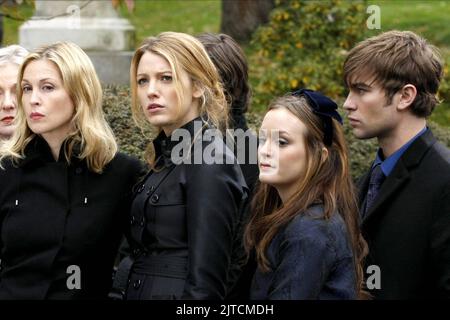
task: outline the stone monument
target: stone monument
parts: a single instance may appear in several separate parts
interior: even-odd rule
[[[91,58],[101,81],[105,84],[129,84],[129,71],[131,60],[135,47],[135,29],[126,19],[120,17],[109,0],[98,0],[76,1],[63,0],[59,1],[47,0],[35,0],[36,11],[32,18],[24,23],[19,30],[19,43],[30,51],[39,46],[59,41],[70,41],[79,45]]]

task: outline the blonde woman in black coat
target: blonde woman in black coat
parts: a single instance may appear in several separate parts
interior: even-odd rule
[[[0,156],[0,256],[1,260],[0,283],[0,299],[105,299],[110,288],[113,262],[130,206],[132,186],[136,183],[142,166],[138,161],[117,152],[117,147],[113,134],[102,113],[102,90],[93,66],[87,55],[76,44],[61,42],[41,48],[27,56],[19,71],[17,128],[11,139],[2,146]]]
[[[136,190],[130,218],[130,243],[133,254],[121,263],[117,274],[123,285],[115,288],[116,294],[125,289],[127,299],[224,299],[236,275],[234,268],[235,253],[241,245],[242,240],[238,235],[238,224],[247,198],[247,187],[240,168],[231,150],[227,148],[219,134],[226,128],[228,113],[226,102],[217,72],[201,43],[192,36],[181,33],[166,32],[146,39],[134,55],[131,68],[132,108],[135,119],[142,126],[150,124],[159,130],[159,134],[151,143],[148,161],[152,169]]]

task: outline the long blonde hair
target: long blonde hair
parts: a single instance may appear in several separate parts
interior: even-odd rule
[[[17,128],[12,138],[0,148],[0,162],[7,157],[11,157],[14,162],[25,157],[24,151],[27,145],[35,136],[26,123],[26,117],[22,103],[23,90],[21,84],[24,72],[29,63],[39,60],[46,60],[55,64],[59,70],[64,87],[72,101],[75,108],[75,114],[72,120],[75,129],[66,138],[65,156],[68,163],[73,156],[86,160],[89,169],[94,172],[101,173],[103,169],[114,157],[118,149],[113,133],[105,119],[102,108],[102,90],[100,82],[91,61],[84,51],[76,44],[69,42],[58,42],[51,45],[41,47],[26,57],[19,71],[17,86],[18,111],[16,116]],[[80,153],[74,156],[74,149],[75,144],[80,144]]]
[[[194,86],[203,92],[199,113],[205,122],[225,132],[228,126],[228,112],[226,100],[217,70],[200,41],[194,37],[185,33],[167,32],[163,32],[157,36],[145,39],[141,45],[136,51],[133,57],[130,70],[130,75],[132,98],[132,112],[135,123],[142,129],[149,125],[141,106],[140,105],[137,96],[137,71],[140,60],[145,52],[151,52],[161,56],[167,60],[171,68],[172,74],[179,103],[180,105],[183,89],[179,76],[181,69],[185,71],[191,79]],[[154,150],[151,143],[147,151],[146,158],[150,165],[154,164]]]

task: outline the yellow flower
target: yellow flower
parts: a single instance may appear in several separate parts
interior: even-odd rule
[[[300,49],[303,48],[303,44],[301,42],[297,42],[296,44],[296,48]]]
[[[298,84],[298,80],[296,79],[292,79],[290,82],[291,88],[293,89],[297,88]]]

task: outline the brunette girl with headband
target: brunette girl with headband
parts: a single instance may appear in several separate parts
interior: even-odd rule
[[[355,299],[363,296],[362,285],[363,278],[361,262],[365,254],[365,243],[359,231],[355,195],[349,171],[347,150],[336,104],[326,96],[310,90],[303,89],[274,100],[270,105],[261,126],[259,150],[260,184],[253,201],[253,216],[246,229],[246,246],[248,251],[254,250],[258,266],[252,282],[251,299]]]

